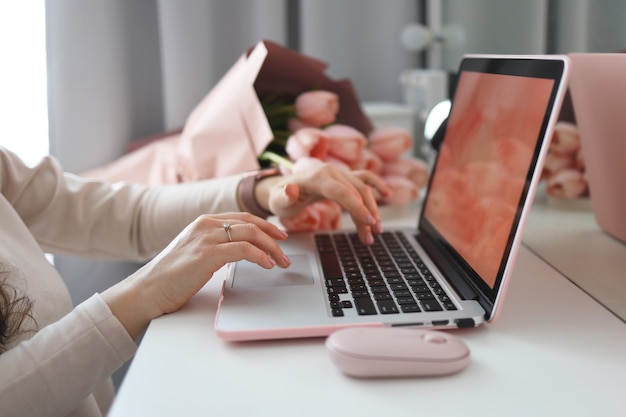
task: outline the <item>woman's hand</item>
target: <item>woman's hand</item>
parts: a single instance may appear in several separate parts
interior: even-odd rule
[[[275,240],[285,240],[287,234],[269,222],[247,213],[226,213],[217,215],[203,215],[189,225],[155,258],[128,278],[105,291],[102,296],[113,312],[134,339],[138,337],[152,319],[164,314],[176,311],[204,286],[217,270],[228,263],[245,259],[267,269],[277,266],[285,268],[291,264]]]
[[[385,196],[390,194],[391,190],[381,178],[370,171],[365,170],[348,172],[331,164],[325,164],[311,170],[299,172],[286,176],[269,177],[259,181],[255,190],[255,195],[258,202],[279,217],[290,217],[294,215],[307,205],[323,199],[327,199],[335,201],[348,211],[355,224],[361,240],[365,243],[373,243],[372,233],[378,233],[382,232],[378,207],[374,193]]]

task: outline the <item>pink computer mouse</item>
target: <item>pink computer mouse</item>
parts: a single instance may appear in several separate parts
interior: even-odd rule
[[[326,338],[326,345],[332,360],[343,373],[355,377],[367,378],[382,377],[411,377],[445,375],[460,371],[468,365],[470,358],[470,353],[466,344],[459,338],[447,332],[422,329],[394,328],[355,327],[338,330]]]

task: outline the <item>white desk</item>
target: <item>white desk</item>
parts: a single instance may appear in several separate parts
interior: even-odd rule
[[[626,324],[550,266],[523,247],[501,318],[495,323],[481,328],[455,331],[471,348],[472,360],[468,368],[459,374],[437,378],[393,380],[359,380],[345,377],[330,362],[321,339],[293,340],[231,344],[221,341],[212,330],[222,275],[218,275],[180,311],[153,321],[143,340],[110,413],[110,417],[133,416],[420,416],[566,416],[625,415]],[[553,235],[548,227],[552,222],[542,222],[544,206],[540,204],[527,230],[530,244],[541,246],[542,239]],[[408,210],[386,208],[397,219],[388,224],[413,224],[413,218],[407,221]],[[595,259],[600,255],[592,247],[571,256]],[[550,255],[558,261],[570,258],[569,247]],[[613,242],[612,250],[626,260],[626,246]],[[576,229],[576,224],[559,224],[563,234]],[[624,275],[623,264],[618,263],[612,276]],[[533,305],[534,311],[527,311],[526,305]]]

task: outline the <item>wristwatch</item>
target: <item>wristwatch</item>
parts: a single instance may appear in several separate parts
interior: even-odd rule
[[[266,218],[273,214],[261,207],[255,197],[255,187],[257,182],[261,179],[282,174],[279,168],[269,168],[250,172],[249,172],[244,176],[239,184],[238,193],[238,198],[242,209],[254,215],[265,219]]]

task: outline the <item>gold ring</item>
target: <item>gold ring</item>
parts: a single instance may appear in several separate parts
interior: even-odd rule
[[[229,243],[230,242],[232,242],[231,229],[232,225],[229,223],[225,222],[224,224],[223,222],[223,227],[227,235]]]

